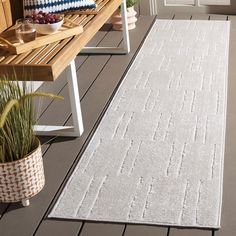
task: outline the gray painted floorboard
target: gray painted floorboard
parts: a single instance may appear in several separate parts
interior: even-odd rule
[[[191,21],[192,20],[209,20],[209,15],[205,14],[197,14],[195,15],[196,14],[192,15]]]
[[[210,16],[209,14],[209,19],[212,20],[227,20],[227,16],[223,15],[211,14]]]
[[[212,231],[210,230],[194,229],[183,229],[171,228],[170,232],[168,236],[212,236]]]
[[[70,235],[78,235],[79,232],[82,226],[82,224],[81,222],[69,221],[48,220],[44,220],[37,231],[35,235],[36,236],[42,236],[49,235],[49,231],[51,234],[51,235],[60,236],[64,236],[68,235],[68,232],[70,232]]]
[[[0,220],[2,216],[8,207],[10,205],[7,203],[3,203],[5,204],[0,204]]]
[[[166,236],[168,232],[168,227],[151,226],[137,225],[127,225],[125,232],[125,236]]]
[[[125,228],[125,225],[119,224],[110,224],[98,223],[94,223],[88,222],[90,223],[85,223],[80,234],[78,235],[83,236],[90,236],[94,235],[99,236],[122,236],[123,233]]]
[[[236,16],[230,16],[229,19],[231,22],[231,36],[230,40],[229,69],[228,99],[227,110],[227,117],[226,140],[225,152],[224,173],[224,188],[223,197],[222,220],[222,228],[218,231],[215,232],[215,236],[228,236],[235,235],[236,229],[236,203],[235,205],[236,193],[236,147],[235,143],[236,137],[236,108],[235,104],[236,94],[236,72],[235,68],[236,62],[236,47],[235,43],[236,33]]]

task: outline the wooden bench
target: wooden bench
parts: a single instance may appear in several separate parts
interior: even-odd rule
[[[8,75],[9,78],[13,78],[15,73],[18,80],[26,80],[24,75],[29,74],[32,81],[54,81],[65,69],[67,72],[67,76],[73,120],[73,126],[50,126],[46,125],[42,126],[36,126],[35,131],[40,135],[80,136],[83,132],[83,126],[78,87],[76,71],[74,59],[79,52],[88,53],[111,54],[125,54],[129,52],[130,48],[127,24],[126,7],[126,0],[122,1],[123,0],[96,0],[97,8],[68,13],[65,17],[77,24],[82,25],[84,30],[81,34],[58,41],[18,55],[13,55],[2,49],[0,49],[0,76]],[[107,21],[119,6],[121,6],[121,10],[123,23],[123,48],[86,48],[85,46],[98,31]],[[12,19],[9,0],[0,0],[0,32],[12,25]]]

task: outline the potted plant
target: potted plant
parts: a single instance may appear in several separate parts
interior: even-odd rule
[[[134,8],[134,5],[138,3],[140,1],[138,0],[126,0],[127,13],[128,29],[130,30],[136,28],[136,22],[137,20],[136,15],[137,13]],[[114,30],[122,30],[122,20],[121,16],[120,9],[119,9],[112,15],[111,20],[113,27]]]
[[[39,92],[33,92],[25,82],[21,84],[17,81],[14,82],[7,79],[0,79],[0,202],[16,202],[21,201],[24,206],[29,205],[29,199],[38,193],[43,187],[45,183],[43,164],[40,141],[36,136],[33,129],[36,122],[36,113],[33,104],[33,97],[44,96],[42,97],[61,98],[52,94]]]

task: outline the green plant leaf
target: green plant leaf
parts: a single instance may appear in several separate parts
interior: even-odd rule
[[[9,101],[6,105],[0,117],[0,128],[3,128],[4,125],[7,117],[8,113],[11,111],[12,107],[17,106],[15,107],[19,108],[19,101],[15,99],[13,99]]]
[[[17,77],[12,80],[8,78],[0,78],[0,163],[9,162],[21,159],[31,152],[34,148],[35,136],[33,128],[36,123],[36,110],[34,106],[33,97],[47,97],[53,99],[63,99],[63,97],[55,95],[50,93],[38,92],[32,92],[32,85],[29,89],[27,82],[25,81],[21,82],[17,81]],[[30,80],[27,76],[27,81]]]
[[[61,96],[55,95],[50,93],[36,92],[31,92],[33,93],[24,94],[26,95],[22,96],[21,100],[22,100],[34,97],[48,97],[54,99],[65,99]]]

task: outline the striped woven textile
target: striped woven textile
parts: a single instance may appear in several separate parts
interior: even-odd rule
[[[41,11],[45,12],[56,13],[65,11],[70,10],[75,10],[83,8],[95,8],[96,6],[94,0],[24,0],[24,14],[27,15],[31,14],[32,11]]]

